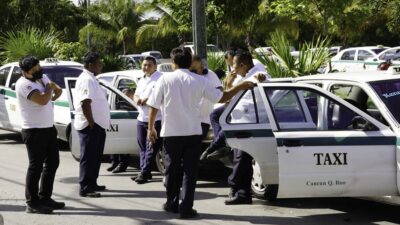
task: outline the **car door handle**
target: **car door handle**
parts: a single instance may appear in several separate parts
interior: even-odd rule
[[[248,138],[252,137],[252,134],[249,132],[238,132],[234,134],[235,137],[240,139],[241,138]]]
[[[9,98],[8,97],[4,97],[4,100],[8,100]]]
[[[291,147],[298,147],[303,145],[303,142],[301,140],[295,139],[284,139],[282,143],[284,145],[282,146]]]

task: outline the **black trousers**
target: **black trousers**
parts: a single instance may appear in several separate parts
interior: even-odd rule
[[[112,164],[113,165],[117,166],[119,165],[124,166],[128,166],[130,159],[130,155],[128,154],[112,154],[110,157]]]
[[[79,177],[80,189],[81,193],[84,192],[89,192],[93,191],[93,187],[97,185],[97,180],[101,164],[102,157],[103,155],[106,136],[106,132],[104,128],[103,128],[96,123],[92,130],[89,126],[82,130],[79,130],[78,132],[80,140],[80,170]]]
[[[25,195],[27,204],[32,205],[37,204],[40,199],[51,198],[56,171],[59,165],[59,155],[57,139],[57,131],[55,127],[48,128],[44,128],[22,129],[22,137],[27,149],[29,161],[29,166],[27,171]],[[39,187],[39,180],[40,182],[40,190]]]
[[[228,184],[234,191],[238,197],[247,198],[251,197],[251,183],[253,175],[253,171],[252,162],[253,158],[247,153],[243,151],[237,149],[233,149],[234,156],[233,161],[233,165],[232,172],[228,178]]]
[[[195,188],[197,180],[199,160],[201,145],[201,135],[194,135],[192,136],[188,136],[164,137],[165,161],[165,165],[166,169],[165,174],[166,180],[167,202],[167,206],[174,207],[179,207],[180,212],[183,213],[187,212],[192,209],[193,205]],[[182,196],[182,201],[179,206],[179,197]]]

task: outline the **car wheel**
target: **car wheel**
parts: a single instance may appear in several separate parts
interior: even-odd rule
[[[253,159],[253,177],[251,186],[253,194],[256,198],[262,199],[265,200],[272,201],[276,200],[278,191],[278,185],[265,185],[262,180],[260,167],[257,162]]]
[[[156,156],[155,155],[155,160],[156,166],[159,172],[163,175],[164,175],[165,171],[164,158],[164,154],[162,150],[160,152],[159,150]]]

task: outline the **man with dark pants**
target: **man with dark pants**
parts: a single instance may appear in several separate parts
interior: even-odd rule
[[[57,140],[57,131],[54,125],[54,118],[53,105],[51,101],[55,101],[62,93],[62,89],[56,84],[49,80],[47,76],[43,75],[43,71],[37,58],[32,56],[27,56],[20,60],[19,65],[23,72],[16,84],[17,101],[22,120],[22,137],[27,149],[29,161],[29,165],[26,178],[26,186],[25,193],[27,206],[26,213],[34,213],[49,214],[55,209],[61,209],[65,207],[64,203],[55,201],[51,198],[56,171],[59,165],[59,156]],[[40,190],[39,187],[39,180],[40,182]]]
[[[79,176],[80,190],[80,196],[85,197],[100,197],[101,195],[95,191],[105,190],[106,186],[99,186],[97,183],[106,137],[106,130],[110,125],[110,112],[105,90],[100,85],[95,77],[100,73],[102,68],[99,54],[94,52],[88,52],[84,57],[84,70],[77,80],[75,87],[76,87],[75,116],[74,126],[78,133],[80,141],[80,172]]]
[[[193,209],[194,194],[196,185],[202,132],[201,124],[200,105],[201,98],[205,98],[211,102],[225,102],[231,98],[239,91],[253,87],[255,83],[249,82],[245,82],[228,91],[223,93],[203,77],[193,73],[188,70],[192,61],[191,53],[187,49],[180,47],[172,50],[171,55],[174,72],[170,74],[162,76],[157,82],[153,92],[146,104],[150,107],[149,113],[148,138],[154,144],[158,138],[157,131],[154,126],[158,110],[161,109],[162,113],[162,128],[160,134],[164,141],[165,156],[167,200],[163,207],[164,210],[170,212],[180,212],[180,218],[191,218],[197,216],[197,211]],[[179,206],[179,199],[180,193],[182,198]]]
[[[232,172],[228,179],[228,183],[231,188],[229,199],[225,201],[225,205],[252,204],[251,187],[251,183],[253,175],[252,161],[252,157],[247,153],[237,149],[233,150],[234,155]],[[238,74],[236,78],[228,77],[227,82],[227,87],[237,85],[244,80],[255,82],[262,82],[269,77],[262,68],[254,66],[251,54],[247,51],[239,50],[235,52],[232,69]],[[252,102],[252,96],[250,92],[247,92],[242,98],[238,105],[240,104],[244,106],[248,102]],[[240,120],[235,122],[240,123]]]
[[[137,103],[138,107],[139,114],[137,120],[137,138],[138,144],[140,148],[140,163],[141,173],[137,177],[133,177],[132,180],[139,184],[143,184],[148,182],[148,180],[152,179],[151,170],[152,165],[156,155],[162,146],[162,139],[157,140],[154,144],[150,143],[147,138],[148,122],[148,108],[147,103],[148,99],[152,92],[157,81],[162,75],[161,73],[157,71],[157,66],[155,58],[151,56],[146,56],[142,64],[142,70],[144,74],[143,78],[140,79],[137,85],[133,100]],[[159,135],[161,128],[161,113],[158,113],[156,118],[155,127]]]

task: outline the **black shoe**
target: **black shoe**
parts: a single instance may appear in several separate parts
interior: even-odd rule
[[[108,168],[107,169],[108,172],[112,172],[118,165],[119,164],[113,164]]]
[[[36,204],[34,205],[27,205],[26,208],[26,213],[30,213],[45,214],[51,214],[53,212],[53,208],[48,207],[41,204]]]
[[[210,147],[209,147],[201,154],[200,159],[200,161],[203,161],[207,159],[209,154],[211,154],[214,150]]]
[[[93,191],[94,192],[80,192],[80,196],[83,197],[93,198],[97,198],[101,197],[101,194]]]
[[[178,213],[178,207],[168,206],[165,202],[162,207],[164,211],[174,213]]]
[[[102,191],[106,190],[106,186],[102,185],[96,185],[91,188],[95,191]]]
[[[236,196],[237,190],[236,190],[232,188],[231,188],[229,193],[228,196],[230,199],[234,198]]]
[[[49,207],[53,209],[63,209],[65,207],[65,203],[63,202],[58,202],[50,198],[48,198],[40,200],[40,203],[45,206]]]
[[[252,204],[252,198],[250,197],[245,198],[236,196],[236,197],[229,199],[225,201],[225,205],[235,205],[248,204]]]
[[[187,212],[180,212],[180,218],[183,219],[188,219],[193,218],[197,216],[198,216],[198,214],[196,210],[192,209]]]
[[[121,173],[126,172],[127,168],[127,166],[123,165],[118,165],[113,171],[112,169],[112,173]]]
[[[229,154],[231,150],[229,147],[222,147],[224,148],[220,148],[208,155],[207,158],[209,160],[217,160],[226,156],[229,155]]]
[[[135,180],[136,183],[139,184],[143,184],[148,182],[148,179],[146,179],[150,176],[145,176],[141,174],[140,175],[139,174]]]

